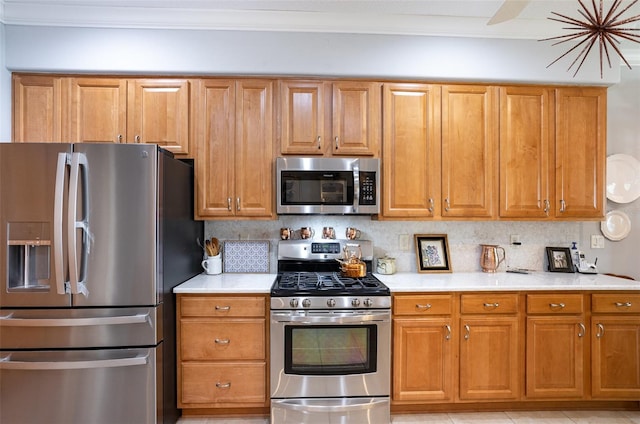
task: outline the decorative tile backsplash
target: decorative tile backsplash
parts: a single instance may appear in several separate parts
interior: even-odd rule
[[[268,240],[270,244],[269,252],[270,268],[274,273],[277,268],[277,246],[280,228],[287,227],[297,230],[309,226],[315,230],[315,239],[321,238],[322,227],[334,227],[337,238],[345,238],[346,227],[355,227],[362,231],[361,238],[374,241],[374,257],[392,256],[396,258],[397,272],[416,272],[417,268],[414,238],[414,234],[447,234],[451,257],[453,272],[470,272],[481,271],[479,262],[481,250],[480,244],[493,244],[503,246],[506,251],[506,262],[500,265],[498,271],[504,271],[506,267],[525,268],[540,271],[545,270],[545,246],[571,247],[571,242],[581,240],[581,222],[554,222],[488,221],[484,222],[434,221],[373,221],[369,217],[349,216],[282,216],[276,221],[208,221],[205,225],[205,235],[209,238],[214,236],[221,240]],[[410,242],[408,251],[400,248],[400,235],[409,235]],[[510,245],[510,234],[519,234],[521,241],[521,246]]]

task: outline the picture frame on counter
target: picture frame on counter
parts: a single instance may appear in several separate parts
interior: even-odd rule
[[[414,234],[416,250],[417,266],[419,273],[448,273],[452,272],[452,268],[450,258],[450,254],[448,242],[448,238],[446,234]]]
[[[569,248],[559,247],[546,247],[546,252],[549,266],[548,268],[550,272],[555,272],[574,273],[574,267],[572,262],[571,253]]]

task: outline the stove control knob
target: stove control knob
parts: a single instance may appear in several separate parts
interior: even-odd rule
[[[363,303],[365,307],[370,307],[373,305],[373,301],[370,298],[366,298],[368,299],[365,299]]]
[[[302,306],[305,307],[309,307],[311,306],[311,302],[310,299],[303,299],[302,302]]]
[[[298,306],[298,302],[299,303],[297,298],[292,298],[289,303],[289,304],[292,308],[296,308]]]
[[[354,307],[358,307],[360,304],[360,299],[356,298],[354,298],[353,300],[352,298],[351,305]]]
[[[329,307],[333,307],[337,304],[336,303],[335,299],[331,298],[327,300],[327,306]]]

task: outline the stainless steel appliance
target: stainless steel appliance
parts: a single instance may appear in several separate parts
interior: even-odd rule
[[[173,287],[200,272],[202,253],[195,240],[203,235],[203,223],[193,221],[193,167],[154,145],[0,143],[0,422],[6,424],[45,423],[172,423],[177,421],[175,361],[175,319]]]
[[[297,157],[280,157],[276,159],[277,209],[277,214],[358,214],[365,215],[378,214],[380,210],[380,160],[376,158],[319,158]]]
[[[270,355],[271,407],[271,422],[279,424],[322,423],[390,423],[390,410],[391,302],[389,289],[370,273],[373,250],[371,241],[358,241],[368,272],[363,278],[347,278],[342,276],[336,258],[341,258],[346,245],[352,240],[280,240],[278,247],[278,275],[271,289],[270,329],[271,333]]]

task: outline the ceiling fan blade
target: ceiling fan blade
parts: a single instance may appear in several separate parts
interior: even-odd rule
[[[494,15],[487,23],[487,25],[492,25],[500,23],[516,18],[526,7],[529,4],[530,0],[505,0],[501,6]]]

